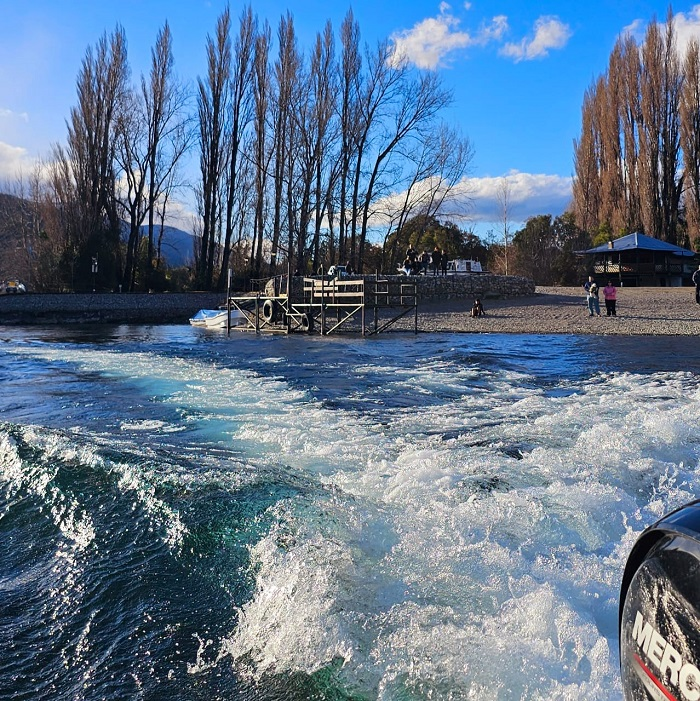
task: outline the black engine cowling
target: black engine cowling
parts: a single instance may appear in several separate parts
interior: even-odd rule
[[[622,682],[625,697],[628,701],[655,700],[700,701],[700,501],[696,501],[666,516],[644,532],[637,541],[627,561],[620,594],[619,631]]]

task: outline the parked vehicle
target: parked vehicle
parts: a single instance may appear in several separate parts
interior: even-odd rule
[[[18,280],[14,279],[3,282],[0,286],[0,293],[7,294],[11,294],[26,293],[26,287],[23,283]]]

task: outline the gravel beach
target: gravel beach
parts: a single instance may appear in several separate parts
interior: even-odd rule
[[[503,333],[526,334],[559,334],[700,336],[700,306],[695,301],[695,289],[690,287],[676,288],[647,287],[643,288],[618,288],[617,317],[607,317],[601,292],[601,317],[589,318],[583,287],[537,287],[533,296],[483,299],[486,315],[479,318],[469,317],[473,299],[453,299],[419,303],[419,332]],[[53,295],[32,294],[0,297],[0,327],[9,324],[105,323],[188,323],[188,318],[202,308],[215,308],[225,299],[219,294],[200,293],[172,294],[75,294]],[[414,317],[412,313],[390,326],[390,330],[414,331]]]
[[[607,317],[601,291],[601,317],[589,317],[583,288],[559,287],[537,287],[534,296],[506,299],[483,299],[486,316],[472,319],[469,315],[473,300],[455,300],[419,304],[419,330],[425,332],[510,333],[527,334],[556,334],[700,336],[700,306],[695,301],[695,289],[690,287],[678,288],[647,287],[643,288],[618,288],[616,317]],[[400,327],[409,329],[409,324],[403,319]]]

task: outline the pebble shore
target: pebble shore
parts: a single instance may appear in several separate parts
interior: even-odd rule
[[[487,315],[474,319],[469,314],[474,299],[462,298],[418,303],[418,332],[617,335],[638,336],[700,336],[700,306],[695,301],[695,289],[690,287],[676,288],[647,287],[618,289],[617,317],[607,317],[601,292],[601,317],[589,317],[583,287],[537,287],[533,295],[502,298],[496,297],[482,299]],[[210,293],[134,295],[103,294],[43,295],[0,296],[0,326],[7,324],[78,323],[188,323],[188,319],[200,308],[214,308],[225,299],[221,295]],[[392,325],[390,330],[414,331],[414,316],[410,314]]]
[[[700,336],[700,305],[695,302],[695,288],[667,288],[655,287],[633,288],[618,288],[617,301],[617,317],[607,317],[602,292],[600,296],[601,317],[589,317],[583,288],[561,287],[537,287],[533,296],[504,299],[483,299],[486,315],[477,319],[469,316],[473,300],[453,300],[421,304],[419,308],[419,331],[426,332],[548,334],[637,335]],[[407,329],[413,326],[403,319],[400,327]]]

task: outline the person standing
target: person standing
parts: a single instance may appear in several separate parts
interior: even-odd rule
[[[599,299],[599,289],[594,280],[589,286],[587,291],[588,295],[587,300],[589,314],[591,317],[595,314],[601,317]]]
[[[607,286],[603,290],[606,308],[607,316],[616,316],[616,289],[612,281],[608,281]]]
[[[434,276],[437,276],[441,266],[441,259],[442,259],[441,255],[440,250],[436,245],[433,251],[431,259],[433,268],[433,272]]]
[[[427,250],[423,250],[420,258],[422,270],[423,275],[427,275],[428,274],[431,258],[430,254]]]
[[[588,279],[583,285],[586,294],[584,300],[584,301],[587,306],[589,305],[588,298],[589,300],[589,289],[591,285],[592,283],[593,285],[593,277],[589,275]]]
[[[442,248],[441,255],[441,263],[442,275],[445,276],[447,275],[448,262],[448,258],[447,253],[444,248],[443,250]]]
[[[696,302],[700,305],[700,265],[697,270],[693,273],[692,277],[692,281],[695,285],[696,289]]]

